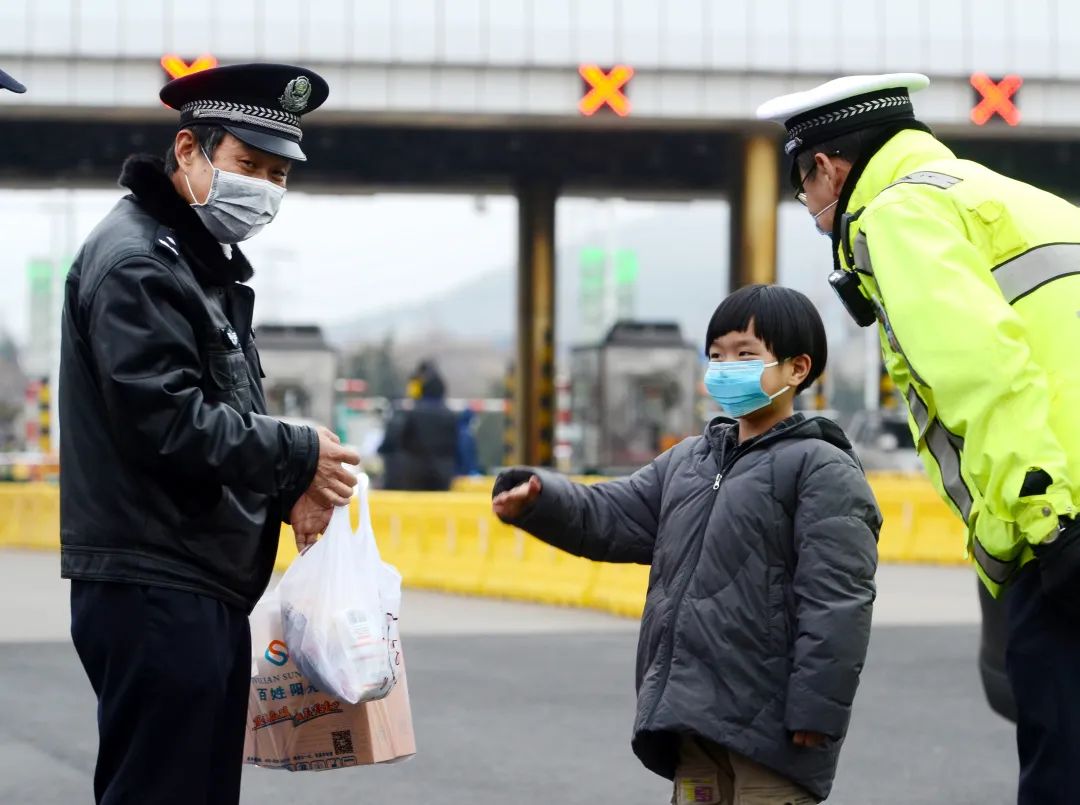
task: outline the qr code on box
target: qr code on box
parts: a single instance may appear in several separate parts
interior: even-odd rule
[[[332,734],[333,745],[335,755],[350,755],[354,753],[351,730],[333,731]]]

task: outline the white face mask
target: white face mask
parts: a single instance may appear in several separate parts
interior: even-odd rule
[[[812,215],[815,227],[815,228],[820,235],[831,238],[831,232],[822,228],[819,223],[819,217],[837,205],[839,198],[823,208],[818,212]]]
[[[208,155],[202,151],[213,171],[213,176],[209,192],[205,201],[198,203],[186,173],[185,179],[193,201],[191,205],[208,231],[222,244],[236,244],[255,235],[274,219],[278,211],[286,189],[271,182],[221,170],[213,165]]]

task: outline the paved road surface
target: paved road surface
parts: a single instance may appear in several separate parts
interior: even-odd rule
[[[403,620],[419,749],[417,758],[400,765],[299,775],[253,768],[245,770],[243,803],[445,803],[449,805],[654,805],[668,801],[670,786],[642,769],[627,747],[633,711],[632,679],[636,624],[594,613],[464,599],[407,591]],[[965,571],[883,567],[872,648],[835,792],[828,802],[840,805],[921,805],[1004,804],[1014,800],[1016,768],[1011,727],[985,707],[975,669],[978,609],[971,575]],[[56,580],[56,556],[0,553],[0,770],[0,803],[6,805],[90,804],[90,779],[96,747],[93,697],[66,637],[66,585]]]

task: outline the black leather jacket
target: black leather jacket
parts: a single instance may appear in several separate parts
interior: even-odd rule
[[[283,423],[266,415],[261,368],[252,327],[254,292],[243,284],[253,273],[244,255],[234,248],[230,259],[175,190],[157,158],[139,156],[126,161],[120,183],[131,190],[87,237],[66,280],[60,371],[62,575],[66,578],[144,584],[193,591],[250,610],[266,587],[272,571],[282,519],[313,478],[319,453],[315,430]]]

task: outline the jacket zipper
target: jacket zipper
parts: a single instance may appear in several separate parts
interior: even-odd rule
[[[670,621],[670,638],[665,654],[663,683],[659,687],[656,699],[645,722],[646,726],[652,721],[662,699],[662,692],[666,688],[670,675],[674,649],[675,631],[679,614],[689,586],[694,576],[693,569],[699,564],[704,545],[704,539],[711,516],[711,507],[700,532],[695,560],[691,565],[686,579],[680,587],[677,600]],[[714,492],[719,490],[722,481],[738,460],[762,445],[771,442],[776,436],[755,442],[745,449],[737,449],[729,461],[722,465],[711,487]],[[715,495],[711,504],[715,506]],[[790,431],[786,429],[784,436]]]

